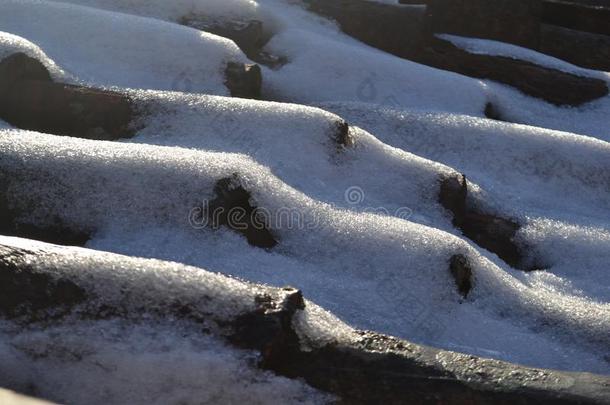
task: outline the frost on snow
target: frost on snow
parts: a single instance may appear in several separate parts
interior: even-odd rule
[[[0,61],[19,52],[40,61],[55,82],[120,93],[134,105],[133,137],[112,143],[17,129],[0,119],[0,233],[79,245],[92,250],[69,248],[61,255],[47,257],[47,266],[77,281],[100,303],[133,312],[167,313],[177,299],[198,303],[197,310],[226,321],[252,309],[254,295],[289,285],[299,289],[312,302],[301,316],[302,326],[323,342],[353,338],[354,328],[391,335],[419,344],[536,367],[610,374],[610,151],[610,95],[574,108],[558,107],[523,94],[508,86],[439,70],[381,52],[342,33],[337,24],[307,11],[304,6],[288,0],[129,0],[0,0]],[[13,318],[0,321],[0,385],[26,392],[35,384],[43,397],[74,403],[325,402],[331,398],[298,380],[291,380],[257,369],[255,353],[228,346],[217,331],[199,335],[191,326],[155,315],[149,320],[103,317],[22,329]],[[515,224],[514,245],[523,251],[524,273],[464,235],[439,198],[444,180],[465,178],[464,209]],[[229,63],[254,64],[234,40],[183,25],[186,18],[240,27],[254,20],[261,23],[265,40],[260,45],[263,100],[230,98],[224,71]],[[556,69],[610,82],[608,73],[583,69],[533,51],[493,41],[443,35],[445,39],[473,53],[513,57]],[[228,226],[228,216],[214,217],[210,211],[219,208],[241,208],[261,221],[275,244],[257,246],[250,238],[254,220],[244,229]],[[0,243],[37,251],[60,249],[25,239],[1,237]],[[490,102],[506,122],[483,118]],[[456,285],[456,278],[465,277],[466,295]],[[223,329],[221,321],[206,327]]]

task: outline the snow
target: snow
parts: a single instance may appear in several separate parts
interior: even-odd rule
[[[323,107],[338,114],[350,122],[376,135],[382,142],[426,158],[443,163],[462,173],[467,173],[469,178],[491,193],[497,194],[498,203],[503,202],[503,209],[540,208],[546,210],[561,208],[568,211],[578,211],[582,214],[596,214],[596,219],[602,219],[610,202],[606,191],[610,180],[607,174],[610,151],[608,143],[592,138],[546,129],[506,123],[462,115],[402,109],[372,108],[368,105],[357,104],[327,103]],[[552,197],[560,192],[565,198],[558,202]]]
[[[17,394],[15,392],[3,389],[0,389],[0,401],[7,405],[51,405],[51,403]]]
[[[511,122],[533,125],[587,135],[610,141],[610,131],[607,124],[607,119],[610,108],[610,95],[579,107],[567,107],[557,108],[541,102],[535,101],[513,89],[489,82],[490,92],[494,95],[489,98],[499,110],[503,118]],[[475,54],[483,54],[509,57],[531,62],[546,67],[580,76],[597,78],[610,83],[610,73],[591,70],[582,68],[550,56],[517,46],[490,40],[462,37],[441,33],[440,38],[447,40],[459,47]]]
[[[325,101],[359,101],[373,103],[428,108],[474,114],[480,114],[486,103],[485,89],[483,84],[456,74],[438,71],[379,52],[374,52],[357,45],[351,45],[332,40],[325,36],[294,29],[290,29],[275,36],[266,47],[273,53],[285,56],[290,60],[290,64],[277,71],[267,71],[266,91],[271,98],[281,100],[294,100],[305,103]]]
[[[130,142],[182,147],[202,150],[246,154],[267,167],[283,181],[309,196],[340,207],[373,211],[383,208],[384,212],[395,214],[407,211],[410,215],[417,206],[417,213],[412,217],[419,221],[444,223],[446,228],[451,228],[447,220],[438,213],[442,210],[436,202],[437,178],[455,172],[450,169],[381,143],[370,134],[355,127],[350,131],[357,148],[340,149],[335,140],[342,118],[319,109],[300,105],[193,95],[168,94],[148,92],[132,94],[132,98],[138,101],[148,113],[141,121],[142,128]],[[346,192],[351,189],[359,193],[358,200],[347,200]],[[383,177],[370,177],[371,172],[386,173]]]
[[[482,117],[486,102],[492,102],[504,119],[513,122],[566,131],[610,140],[607,117],[610,112],[610,96],[576,107],[558,107],[528,96],[514,89],[491,81],[474,79],[414,63],[379,51],[354,40],[342,33],[331,21],[313,17],[299,6],[289,5],[280,0],[260,0],[261,12],[265,11],[274,24],[275,35],[264,49],[288,58],[289,63],[281,69],[264,69],[264,91],[267,98],[282,101],[297,101],[303,103],[336,102],[357,102],[398,109],[409,109],[416,108],[428,111],[442,111]],[[469,39],[469,44],[476,43],[476,51],[494,54],[524,57],[546,66],[557,67],[557,63],[553,58],[508,45],[496,46],[484,46],[488,41]],[[570,65],[564,62],[561,69],[610,81],[607,73],[588,71]]]
[[[553,69],[582,76],[594,77],[602,79],[609,79],[610,73],[582,68],[557,58],[537,52],[533,50],[515,45],[486,39],[472,38],[446,34],[438,34],[439,38],[449,41],[455,45],[471,53],[500,56],[508,57],[530,62]]]
[[[168,2],[164,1],[69,0],[88,7],[71,6],[63,3],[38,5],[35,11],[46,14],[45,7],[58,8],[59,18],[67,7],[85,21],[87,15],[104,19],[120,18],[133,27],[132,21],[139,21],[140,34],[148,39],[141,41],[134,37],[134,27],[126,31],[123,23],[111,23],[122,28],[111,37],[125,35],[109,44],[110,37],[96,34],[90,24],[67,27],[63,24],[49,25],[56,34],[40,33],[39,24],[31,27],[12,16],[8,31],[33,39],[59,64],[78,70],[76,75],[94,84],[166,90],[178,90],[223,95],[229,94],[223,84],[222,69],[227,60],[247,61],[244,55],[225,39],[167,22],[175,22],[190,16],[214,21],[239,20],[260,20],[272,38],[263,50],[288,59],[288,64],[279,69],[263,68],[263,92],[266,99],[304,103],[336,101],[362,102],[394,108],[418,108],[430,111],[444,111],[482,117],[486,102],[492,102],[505,120],[592,136],[610,141],[606,118],[610,110],[610,96],[576,107],[558,107],[527,96],[515,90],[493,82],[477,80],[404,60],[369,47],[339,32],[334,23],[308,13],[302,6],[279,0],[235,0],[228,2],[209,0]],[[607,73],[588,71],[526,49],[490,41],[442,35],[468,51],[523,58],[553,68],[610,81]],[[94,72],[82,70],[84,65],[94,69],[108,63],[108,57],[115,61],[126,58],[124,69],[140,69],[131,75],[124,71],[107,78],[110,68]],[[73,61],[83,43],[91,45],[88,49],[107,49],[108,55],[97,53],[95,64],[90,61],[92,55]],[[83,42],[81,33],[74,42],[74,32],[94,32]],[[143,42],[153,48],[145,55],[141,49]],[[28,2],[13,1],[21,8],[26,8]],[[47,48],[59,48],[60,54],[51,54]],[[138,53],[138,58],[125,57],[125,53]],[[142,73],[154,68],[146,81]],[[115,48],[117,42],[123,45],[124,53]],[[173,33],[159,38],[161,31]],[[117,11],[121,13],[107,13],[99,9]],[[157,51],[163,43],[163,54]],[[201,53],[192,52],[201,47]],[[4,24],[0,19],[0,30]]]
[[[40,47],[48,56],[65,70],[82,81],[97,86],[112,86],[169,90],[181,87],[187,77],[191,91],[224,95],[229,92],[224,85],[224,69],[228,61],[243,62],[248,60],[232,41],[196,30],[154,19],[109,12],[97,9],[69,4],[31,0],[3,0],[0,4],[0,30],[25,38]]]
[[[302,5],[286,0],[74,1],[0,0],[0,59],[18,50],[40,60],[57,80],[112,88],[129,96],[141,111],[136,137],[120,142],[98,142],[19,130],[0,122],[0,185],[22,221],[43,226],[58,225],[92,234],[87,249],[178,262],[174,265],[76,249],[69,251],[81,263],[63,268],[76,278],[84,265],[88,270],[81,280],[107,300],[117,299],[115,284],[127,283],[148,308],[163,308],[173,296],[193,300],[204,290],[219,298],[213,312],[229,317],[247,307],[252,287],[208,272],[219,273],[266,285],[299,287],[312,302],[297,318],[298,325],[326,342],[349,337],[353,327],[395,335],[414,342],[539,367],[610,374],[610,316],[610,196],[609,96],[575,108],[559,108],[497,83],[473,79],[403,60],[369,47],[341,33],[334,23],[307,12]],[[63,402],[85,403],[94,392],[100,403],[251,402],[315,402],[325,400],[302,383],[267,375],[252,367],[252,354],[230,349],[214,336],[197,334],[190,326],[159,322],[90,321],[10,334],[11,323],[2,323],[0,384],[23,388],[35,380],[46,396]],[[516,237],[541,270],[524,274],[461,235],[437,200],[440,178],[464,172],[469,181],[470,204],[524,224]],[[175,23],[190,15],[213,19],[261,19],[272,36],[264,51],[288,58],[285,67],[263,68],[263,101],[228,98],[223,73],[227,61],[248,61],[232,41]],[[188,221],[192,213],[213,198],[216,181],[236,175],[266,216],[279,243],[272,251],[249,246],[244,237],[226,228],[213,230]],[[471,51],[514,57],[609,81],[608,73],[588,71],[521,48],[481,40],[443,37]],[[474,287],[466,300],[458,294],[447,265],[454,254],[466,255],[474,270]],[[336,144],[337,128],[346,119],[354,145],[346,148]],[[486,102],[491,102],[510,123],[483,119]],[[52,250],[49,246],[0,236],[0,243]],[[49,352],[50,356],[35,361],[14,348]]]
[[[166,314],[173,303],[178,302],[193,304],[194,310],[206,314],[210,313],[214,314],[213,318],[226,321],[255,309],[254,299],[257,294],[267,293],[265,289],[216,274],[211,274],[195,268],[191,268],[174,263],[167,263],[154,260],[144,260],[75,248],[65,251],[43,243],[33,243],[29,240],[7,237],[0,237],[0,242],[13,248],[40,253],[41,257],[31,257],[27,263],[35,268],[42,267],[47,275],[60,279],[67,279],[84,289],[96,304],[120,308],[128,313],[132,312],[136,313],[144,308],[152,314]],[[50,252],[67,255],[67,260]]]
[[[55,80],[68,82],[70,79],[62,69],[45,54],[43,50],[33,43],[21,37],[5,32],[0,32],[0,60],[1,60],[15,53],[23,53],[41,62],[50,73],[52,78]]]
[[[562,274],[587,295],[605,302],[610,300],[609,285],[599,281],[608,277],[606,253],[609,249],[610,224],[608,217],[610,178],[608,174],[610,158],[610,145],[597,139],[556,131],[451,114],[401,110],[377,109],[372,113],[371,107],[355,104],[326,104],[326,108],[377,135],[381,141],[423,157],[443,163],[467,175],[469,179],[484,190],[475,194],[475,202],[493,212],[503,213],[528,225],[520,232],[519,238],[535,251],[531,254],[556,274]]]
[[[255,1],[249,0],[176,0],[172,1],[158,0],[62,0],[61,3],[72,3],[107,10],[177,22],[187,15],[200,15],[210,19],[219,18],[257,19],[258,15],[259,6]]]
[[[79,319],[75,314],[49,327],[44,325],[20,328],[7,321],[0,321],[0,382],[11,389],[29,392],[60,403],[83,403],[96,404],[119,403],[142,404],[244,402],[261,404],[290,402],[308,404],[323,403],[330,399],[301,383],[258,370],[255,366],[257,357],[255,353],[230,347],[214,331],[215,323],[203,324],[161,315],[177,303],[189,305],[218,322],[228,322],[240,314],[253,310],[255,294],[269,293],[262,288],[179,264],[131,258],[75,248],[68,249],[16,238],[0,237],[0,245],[26,250],[28,257],[28,266],[51,276],[72,281],[87,292],[88,300],[124,311],[125,315],[122,319],[96,321]],[[212,328],[206,333],[201,333],[204,328]]]
[[[606,366],[594,354],[608,345],[608,304],[592,301],[571,291],[555,291],[532,287],[527,275],[509,268],[491,255],[472,246],[465,240],[436,228],[424,226],[395,217],[342,209],[314,200],[279,180],[265,167],[242,155],[123,143],[119,144],[63,138],[21,131],[3,131],[0,136],[3,158],[0,167],[9,186],[10,203],[21,207],[36,203],[26,218],[40,224],[51,224],[58,219],[67,226],[95,231],[88,247],[136,256],[153,257],[181,262],[273,285],[295,285],[308,297],[355,327],[375,330],[443,347],[455,344],[500,352],[499,358],[547,367],[604,371]],[[270,218],[279,218],[284,211],[298,213],[301,222],[294,224],[271,220],[272,230],[281,243],[272,253],[249,246],[241,236],[229,230],[194,229],[187,221],[190,210],[197,204],[211,198],[215,180],[237,174],[260,208],[264,208]],[[474,265],[475,287],[468,301],[462,304],[447,269],[448,259],[455,253],[466,254]],[[556,354],[560,352],[581,359],[577,365]],[[482,330],[476,325],[487,324],[494,326]],[[533,342],[528,345],[518,345],[516,340]],[[384,174],[368,173],[375,178]]]
[[[92,323],[58,326],[11,335],[1,334],[0,353],[3,359],[0,369],[0,380],[15,390],[26,391],[34,386],[37,390],[36,395],[62,403],[89,404],[193,404],[197,403],[308,404],[328,403],[329,398],[298,381],[275,376],[247,365],[256,361],[254,354],[229,348],[220,340],[201,334],[194,328],[185,330],[173,324],[150,326],[111,321],[99,321]]]

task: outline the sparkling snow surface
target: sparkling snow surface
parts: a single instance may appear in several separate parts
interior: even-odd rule
[[[371,48],[340,33],[336,26],[289,0],[150,0],[74,0],[68,1],[0,0],[0,59],[18,50],[41,60],[57,80],[111,88],[129,95],[144,110],[136,137],[122,142],[89,141],[13,129],[0,121],[0,178],[15,178],[9,193],[31,209],[23,220],[44,225],[60,219],[66,225],[94,233],[86,247],[133,256],[169,260],[269,285],[299,287],[306,297],[351,326],[395,335],[415,342],[540,367],[610,374],[610,96],[576,108],[558,108],[500,84],[477,80],[406,61]],[[211,338],[193,336],[187,340],[170,325],[132,325],[102,322],[78,326],[78,330],[38,330],[0,341],[0,378],[17,386],[36,376],[56,399],[64,389],[67,402],[84,403],[88,393],[109,402],[176,403],[220,398],[230,402],[257,400],[279,390],[280,401],[319,400],[302,384],[273,377],[244,366],[246,355]],[[523,223],[517,238],[544,270],[526,273],[511,268],[495,255],[477,246],[452,226],[450,215],[436,202],[441,176],[466,173],[474,205]],[[265,102],[228,98],[223,75],[226,62],[248,60],[232,41],[176,24],[184,16],[196,14],[219,18],[261,19],[273,37],[264,50],[288,59],[286,66],[263,70]],[[271,230],[280,242],[271,252],[251,246],[241,235],[226,229],[201,228],[188,221],[191,211],[214,197],[214,183],[236,173],[255,203],[275,219]],[[88,359],[74,369],[53,358],[42,360],[25,359],[18,347],[57,344],[90,347],[126,381],[103,381],[107,375]],[[454,43],[473,51],[512,56],[610,81],[607,73],[586,71],[542,55],[502,44],[449,37]],[[473,265],[474,287],[466,300],[459,295],[447,267],[452,254],[465,254]],[[348,121],[355,146],[341,150],[333,139],[341,119]],[[513,124],[483,119],[485,104],[491,100]],[[170,272],[179,285],[188,286],[193,269],[188,273]],[[201,364],[212,364],[212,374],[201,376]],[[201,397],[201,380],[210,391]]]

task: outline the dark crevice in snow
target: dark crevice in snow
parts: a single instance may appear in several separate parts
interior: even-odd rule
[[[250,245],[262,248],[269,249],[277,245],[277,241],[273,235],[267,228],[266,220],[258,208],[252,205],[251,193],[243,188],[237,176],[218,181],[215,187],[216,198],[209,203],[207,215],[214,227],[225,226],[245,236]]]
[[[495,104],[488,102],[485,106],[484,113],[485,117],[491,119],[498,121],[508,122],[508,121],[504,119],[500,112]]]
[[[246,98],[251,99],[261,99],[262,83],[262,74],[260,66],[253,64],[245,64],[233,62],[229,62],[225,71],[225,84],[230,91],[232,97]]]
[[[534,268],[524,266],[526,256],[522,249],[514,240],[516,233],[520,229],[520,225],[512,220],[481,212],[477,208],[469,206],[467,202],[468,191],[466,177],[463,175],[459,177],[449,177],[442,180],[439,197],[440,204],[452,213],[454,226],[461,230],[463,234],[481,247],[494,253],[511,266],[515,268],[528,271]],[[460,287],[461,282],[457,282]]]
[[[464,298],[467,298],[468,294],[472,288],[472,270],[468,261],[466,257],[462,255],[453,255],[450,260],[450,272],[454,279],[459,292]]]

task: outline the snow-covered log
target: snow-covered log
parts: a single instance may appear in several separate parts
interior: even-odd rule
[[[10,124],[19,128],[63,135],[102,140],[112,140],[131,137],[134,133],[133,123],[137,116],[131,101],[124,95],[115,92],[55,82],[51,78],[50,74],[41,62],[23,53],[16,53],[0,60],[0,118]]]
[[[0,238],[0,245],[0,334],[4,343],[0,350],[20,354],[24,360],[19,367],[30,368],[51,363],[57,358],[56,372],[63,373],[69,368],[96,368],[113,381],[106,382],[106,397],[118,396],[138,375],[125,375],[125,370],[106,374],[105,370],[123,362],[139,362],[143,356],[164,357],[152,347],[126,351],[120,360],[107,355],[120,348],[129,337],[124,321],[153,333],[169,323],[183,334],[171,344],[181,348],[185,339],[195,343],[204,336],[219,343],[216,356],[231,356],[254,374],[270,371],[279,376],[300,380],[345,402],[359,404],[381,401],[388,403],[426,403],[430,401],[493,403],[603,403],[610,398],[609,377],[580,373],[568,373],[532,368],[421,346],[380,334],[353,330],[304,299],[298,290],[287,288],[280,289],[245,283],[195,268],[169,263],[72,248],[63,248],[20,239]],[[50,399],[71,402],[75,393],[71,389],[61,390],[45,381],[30,382],[17,370],[8,369],[10,362],[1,362],[0,367],[0,384],[14,388],[33,383],[30,389]],[[105,331],[87,351],[82,352],[87,334],[52,335],[57,328],[70,326],[78,331],[84,325],[94,329],[100,324]],[[53,346],[45,350],[36,346],[40,334],[52,336]],[[92,373],[76,376],[74,383],[88,387]],[[148,386],[164,376],[163,369],[148,374]],[[200,373],[211,365],[202,361],[188,366]],[[93,404],[103,399],[99,393],[85,391]],[[256,353],[256,362],[248,363],[244,350]],[[164,395],[179,395],[180,386],[172,386]],[[276,400],[291,394],[285,385]],[[252,395],[259,382],[252,380],[248,386]],[[208,388],[204,380],[194,392]],[[10,370],[13,378],[5,377]],[[148,340],[142,335],[142,345]]]
[[[530,17],[531,13],[535,13],[531,1],[493,2],[480,1],[432,2],[425,17],[422,11],[417,8],[401,7],[362,0],[353,1],[341,0],[308,0],[310,10],[336,20],[344,32],[372,46],[401,57],[444,70],[452,71],[472,77],[491,80],[514,87],[526,94],[557,105],[577,106],[608,95],[608,88],[604,80],[571,74],[514,58],[470,53],[435,37],[434,33],[455,33],[461,35],[503,40],[538,49],[540,25],[536,17]],[[566,47],[564,41],[558,46],[554,40],[544,40],[550,50],[553,46],[563,49],[564,54],[571,52],[577,54],[592,53],[588,46],[583,50],[578,47]],[[600,47],[600,51],[603,55],[606,48]]]

